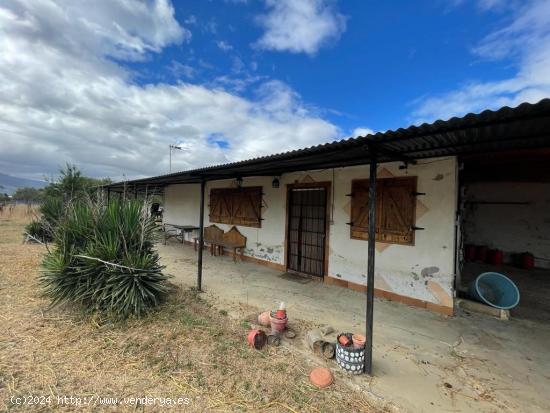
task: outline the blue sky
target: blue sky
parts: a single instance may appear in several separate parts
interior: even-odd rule
[[[50,175],[66,162],[74,162],[90,175],[120,178],[152,175],[168,172],[168,144],[178,143],[184,148],[172,156],[175,170],[265,155],[375,131],[381,131],[527,101],[534,102],[550,95],[550,2],[543,0],[485,0],[377,1],[296,0],[124,1],[97,0],[93,9],[77,3],[49,0],[8,0],[0,6],[0,100],[0,171],[28,177]]]

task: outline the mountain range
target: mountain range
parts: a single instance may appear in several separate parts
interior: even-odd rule
[[[48,182],[17,177],[6,174],[0,173],[0,193],[13,194],[18,188],[25,187],[42,188],[46,186]]]

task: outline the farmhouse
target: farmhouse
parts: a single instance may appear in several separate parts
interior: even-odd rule
[[[547,166],[550,156],[550,98],[537,103],[467,115],[463,117],[364,136],[249,160],[113,184],[107,188],[110,194],[125,192],[146,193],[160,192],[164,194],[164,223],[198,229],[183,232],[186,243],[203,242],[201,229],[215,225],[225,233],[234,227],[247,239],[242,258],[286,272],[294,272],[327,283],[368,292],[367,323],[372,325],[372,294],[449,315],[453,314],[456,299],[482,264],[465,262],[464,245],[479,245],[502,252],[503,258],[494,265],[511,265],[517,254],[528,252],[534,257],[535,267],[548,268],[550,261],[550,173]],[[516,282],[523,291],[525,314],[548,317],[550,313],[542,295],[550,288],[550,278],[525,276],[518,268]],[[199,249],[198,283],[200,288],[202,272],[202,249]]]

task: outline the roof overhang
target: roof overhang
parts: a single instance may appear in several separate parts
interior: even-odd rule
[[[323,144],[303,149],[237,162],[153,177],[115,183],[106,186],[114,191],[131,190],[161,191],[166,185],[199,183],[203,180],[217,180],[250,176],[279,176],[285,173],[300,171],[344,167],[369,164],[373,150],[377,151],[377,161],[381,163],[396,161],[413,163],[418,159],[448,156],[457,156],[523,149],[550,148],[550,99],[545,99],[535,104],[524,103],[514,108],[505,107],[495,111],[487,110],[478,114],[469,114],[461,118],[454,117],[446,121],[439,120],[433,123],[416,126]]]

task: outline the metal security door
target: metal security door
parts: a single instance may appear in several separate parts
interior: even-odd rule
[[[309,187],[305,188],[290,188],[288,194],[289,198],[288,207],[288,247],[287,266],[289,270],[320,277],[324,276],[326,229],[326,217],[327,189],[323,187]]]

